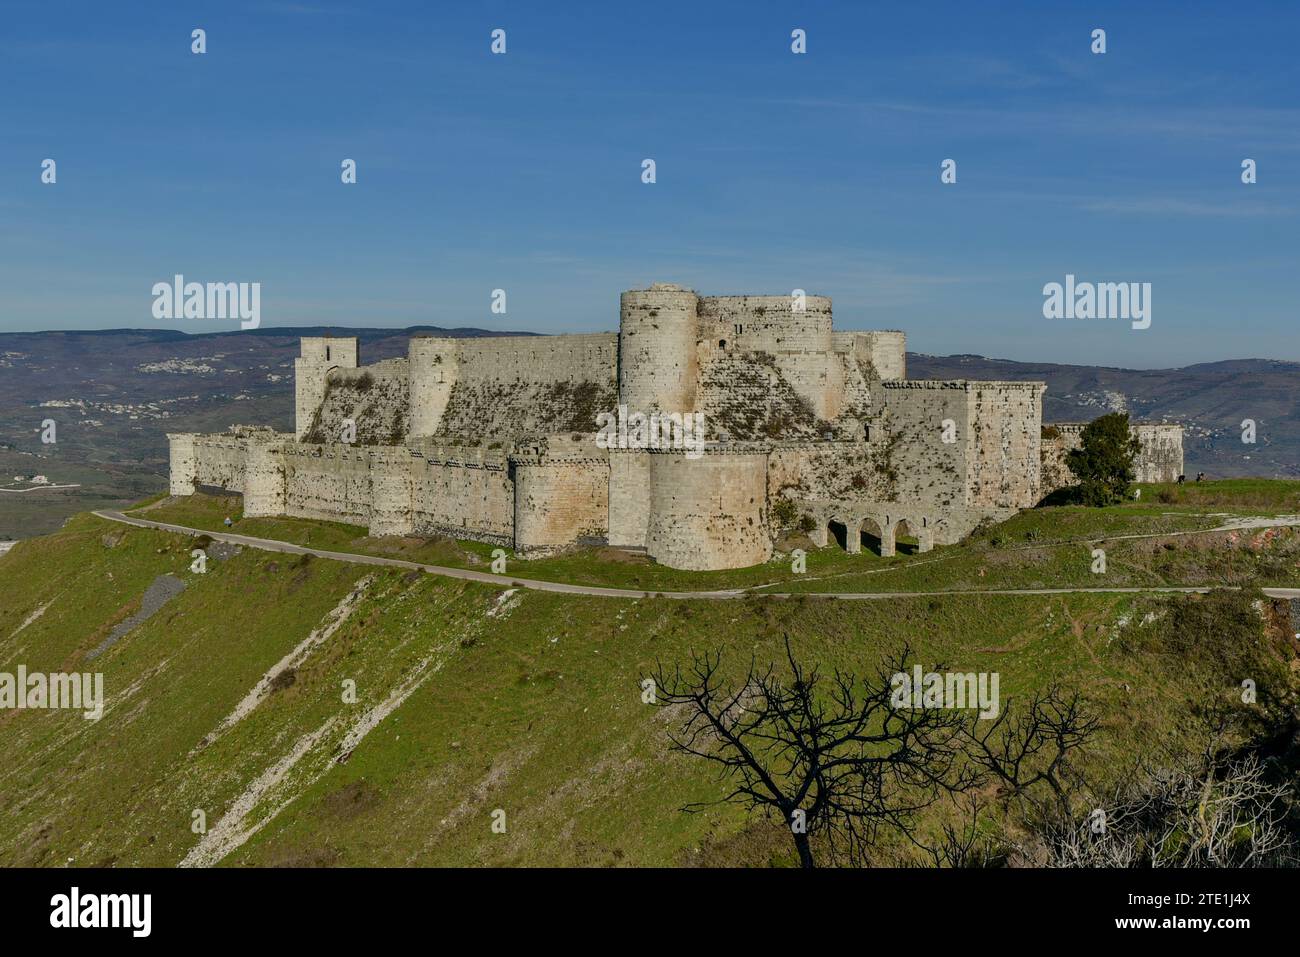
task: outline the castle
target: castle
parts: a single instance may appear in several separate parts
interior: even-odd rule
[[[413,337],[407,357],[361,366],[356,338],[304,338],[296,364],[295,435],[241,425],[224,434],[169,434],[172,495],[208,485],[243,493],[245,516],[293,516],[366,525],[371,535],[438,535],[501,544],[527,557],[585,542],[641,551],[670,567],[701,570],[740,567],[767,561],[782,534],[802,529],[821,547],[833,538],[851,553],[867,544],[888,556],[904,534],[921,550],[958,541],[983,521],[1006,519],[1069,478],[1062,458],[1078,428],[1042,429],[1043,382],[908,380],[902,331],[835,332],[830,298],[815,296],[703,296],[669,283],[622,293],[618,333],[470,338]],[[1151,426],[1142,437],[1141,481],[1171,481],[1183,470],[1180,427]],[[679,437],[674,425],[688,412],[703,423],[701,443],[645,440]],[[599,423],[619,420],[617,441]]]

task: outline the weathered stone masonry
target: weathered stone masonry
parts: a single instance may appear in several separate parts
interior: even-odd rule
[[[1151,483],[1176,481],[1184,472],[1183,429],[1177,424],[1161,423],[1133,423],[1130,431],[1139,441],[1140,451],[1134,462],[1135,481]],[[1044,495],[1058,489],[1075,483],[1076,479],[1066,463],[1066,452],[1080,447],[1082,432],[1087,423],[1054,423],[1044,427],[1041,469]]]
[[[246,515],[283,515],[357,523],[376,535],[441,535],[500,544],[528,556],[587,542],[643,550],[663,564],[691,570],[737,567],[766,561],[794,515],[821,545],[833,536],[852,552],[871,542],[883,554],[892,554],[898,535],[910,535],[922,549],[959,540],[982,520],[1001,518],[1038,502],[1057,443],[1042,440],[1042,383],[907,380],[903,332],[836,332],[829,297],[705,296],[666,283],[622,294],[618,333],[545,337],[413,338],[405,358],[361,366],[355,338],[305,338],[296,364],[295,434],[241,425],[222,435],[171,434],[171,494],[187,495],[200,485],[243,492]],[[707,431],[703,448],[608,448],[598,442],[596,416],[621,404],[634,413],[704,413]],[[1167,472],[1173,457],[1171,432],[1141,433],[1151,470]]]

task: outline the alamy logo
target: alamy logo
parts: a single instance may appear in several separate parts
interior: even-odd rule
[[[0,671],[0,710],[25,709],[58,709],[81,710],[87,720],[97,721],[102,717],[104,702],[104,677],[102,673],[83,673],[79,674],[28,672],[25,666],[19,665],[15,674]]]
[[[1065,284],[1050,282],[1043,287],[1044,302],[1042,315],[1049,319],[1110,319],[1131,320],[1132,329],[1142,330],[1149,328],[1151,321],[1151,282],[1107,283],[1075,282],[1074,274],[1067,274]]]
[[[653,412],[649,415],[639,412],[629,413],[627,405],[619,404],[617,413],[603,412],[596,415],[597,434],[595,439],[600,449],[684,449],[689,460],[702,457],[705,438],[704,412],[678,413]]]
[[[962,710],[978,708],[982,719],[995,719],[1000,712],[999,688],[1001,675],[996,672],[991,673],[923,672],[921,665],[916,665],[911,675],[905,672],[897,672],[891,678],[891,706],[900,709],[927,709],[932,708]]]
[[[240,319],[241,330],[257,329],[260,324],[260,282],[241,282],[211,283],[185,282],[183,275],[176,273],[172,283],[160,282],[154,284],[151,291],[154,298],[152,314],[157,319]]]
[[[50,926],[56,928],[131,928],[133,936],[139,938],[148,937],[151,932],[151,894],[81,894],[78,887],[73,886],[68,894],[56,894],[51,899]]]

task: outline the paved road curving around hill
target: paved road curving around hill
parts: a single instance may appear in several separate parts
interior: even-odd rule
[[[580,585],[523,578],[355,553],[339,552],[227,532],[220,532],[143,519],[112,510],[94,511],[95,517],[137,527],[193,535],[205,535],[215,540],[265,551],[312,556],[350,563],[394,567],[504,587],[521,587],[534,590],[597,597],[637,599],[655,596],[677,599],[721,600],[742,598],[753,594],[777,598],[805,597],[850,600],[877,600],[926,597],[1001,595],[1057,595],[1083,593],[1208,593],[1211,587],[1184,586],[1010,589],[979,589],[931,591],[817,593],[791,593],[753,592],[748,588],[705,591],[654,591]],[[1292,599],[1300,598],[1300,588],[1262,588],[1262,592],[1270,597]]]

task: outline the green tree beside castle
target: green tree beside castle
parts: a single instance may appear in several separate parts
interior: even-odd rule
[[[1079,481],[1079,497],[1083,504],[1091,506],[1106,506],[1122,501],[1128,496],[1135,477],[1133,464],[1135,456],[1140,452],[1140,443],[1131,430],[1127,413],[1110,413],[1094,420],[1082,429],[1080,448],[1070,450],[1066,456],[1066,463]]]

